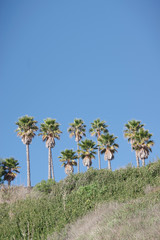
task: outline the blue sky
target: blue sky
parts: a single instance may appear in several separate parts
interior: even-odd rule
[[[105,120],[109,127],[109,132],[118,136],[117,142],[120,147],[112,163],[113,170],[125,166],[130,163],[136,164],[135,155],[127,141],[123,136],[124,125],[131,119],[141,120],[152,134],[155,144],[147,162],[156,159],[160,154],[160,123],[159,100],[160,78],[160,0],[105,1],[83,0],[79,1],[31,0],[26,1],[18,0],[0,0],[0,69],[1,91],[0,98],[1,108],[0,141],[0,158],[7,158],[12,156],[20,162],[21,172],[13,184],[26,184],[26,153],[25,146],[16,135],[15,131],[16,127],[15,122],[23,115],[33,116],[38,122],[38,127],[46,117],[54,118],[61,124],[60,128],[63,132],[60,141],[56,140],[56,145],[53,151],[53,157],[56,181],[65,178],[65,173],[58,159],[61,151],[67,148],[76,150],[76,144],[74,139],[70,139],[67,130],[69,123],[73,122],[74,118],[82,118],[87,126],[87,137],[96,141],[95,137],[90,137],[88,132],[91,122],[98,118]],[[31,171],[31,180],[33,186],[43,179],[47,180],[48,168],[48,151],[41,137],[36,136],[33,140],[30,149]],[[97,157],[93,163],[93,168],[98,168],[98,162]],[[108,167],[101,155],[102,168]],[[81,161],[81,171],[87,171],[83,166]]]

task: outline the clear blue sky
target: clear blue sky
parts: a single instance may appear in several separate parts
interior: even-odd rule
[[[109,126],[109,131],[118,137],[117,142],[120,147],[112,163],[113,170],[125,166],[131,162],[136,165],[135,155],[127,141],[123,136],[124,125],[131,119],[141,120],[152,134],[155,145],[147,161],[151,161],[160,155],[160,103],[159,99],[160,79],[160,0],[131,0],[114,1],[102,0],[81,0],[77,1],[33,0],[24,1],[20,0],[0,0],[0,73],[1,87],[0,102],[1,106],[0,131],[0,157],[5,158],[12,156],[20,162],[21,172],[13,184],[26,184],[26,153],[25,146],[16,135],[15,131],[16,127],[15,122],[23,115],[33,116],[38,122],[38,126],[47,117],[55,118],[61,125],[62,134],[60,141],[56,140],[56,145],[53,151],[53,157],[56,181],[63,179],[65,175],[58,158],[62,150],[72,148],[76,150],[76,144],[74,139],[70,139],[67,130],[69,123],[73,122],[74,118],[82,118],[87,126],[87,137],[96,140],[94,137],[90,137],[88,131],[91,123],[97,118],[104,119]],[[40,137],[36,136],[33,140],[30,149],[31,171],[31,180],[33,186],[43,179],[47,180],[48,168],[48,150]],[[98,162],[97,157],[93,164],[93,168],[98,168]],[[101,155],[102,167],[108,167]],[[87,171],[83,166],[81,161],[81,171]]]

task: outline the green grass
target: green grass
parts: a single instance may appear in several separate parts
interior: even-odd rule
[[[57,183],[50,181],[43,181],[33,188],[30,194],[24,199],[19,198],[17,201],[12,201],[12,194],[7,195],[9,199],[3,196],[0,206],[0,239],[46,239],[54,233],[56,233],[59,238],[63,231],[67,235],[66,227],[86,215],[86,213],[90,213],[100,204],[105,204],[114,203],[130,207],[130,202],[134,201],[133,211],[135,214],[135,209],[139,210],[141,203],[135,201],[141,199],[145,199],[147,186],[150,186],[151,189],[155,189],[160,183],[160,160],[139,169],[129,167],[125,169],[117,170],[113,172],[105,169],[99,170],[91,169],[85,173],[76,174],[68,177],[64,180]],[[115,212],[115,220],[111,220],[109,223],[110,229],[114,228],[113,223],[117,225],[126,221],[126,216],[131,216],[132,207],[129,209],[130,215],[121,214],[127,211],[122,207],[120,212]],[[143,201],[144,202],[143,206],[147,206],[147,202]],[[103,226],[103,221],[101,225]]]

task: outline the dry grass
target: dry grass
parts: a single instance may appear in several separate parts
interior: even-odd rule
[[[67,226],[65,230],[60,234],[56,233],[49,237],[48,236],[48,240],[160,240],[160,202],[157,201],[158,197],[156,195],[160,188],[153,189],[153,187],[146,190],[147,194],[145,197],[125,203],[107,203],[97,207],[96,210],[88,214],[73,224],[74,225]]]
[[[30,188],[30,189],[26,187],[22,186],[13,186],[9,187],[5,185],[2,185],[0,189],[0,204],[3,203],[13,203],[17,201],[26,199],[28,196],[33,197],[39,197],[36,195],[40,195],[39,193],[35,192]]]
[[[97,207],[94,212],[92,212],[89,214],[80,219],[73,225],[68,229],[68,235],[66,239],[67,240],[73,240],[80,239],[78,238],[82,235],[86,236],[89,231],[91,235],[94,235],[97,230],[97,226],[99,229],[99,224],[100,224],[107,218],[115,212],[119,208],[119,204],[117,203],[109,203],[108,205],[104,204]]]

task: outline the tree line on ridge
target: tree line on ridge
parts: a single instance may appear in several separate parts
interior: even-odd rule
[[[109,133],[108,128],[105,121],[101,121],[98,117],[92,124],[91,122],[91,127],[89,130],[91,136],[95,136],[97,140],[97,143],[93,141],[88,139],[82,140],[83,137],[86,137],[86,126],[82,119],[74,119],[74,122],[69,125],[68,132],[70,137],[74,137],[77,144],[77,151],[73,151],[72,149],[66,149],[60,153],[59,159],[65,169],[65,173],[68,175],[73,173],[73,166],[78,166],[78,174],[80,171],[80,157],[82,160],[84,165],[89,169],[92,164],[92,160],[95,159],[96,152],[98,155],[98,161],[99,169],[101,169],[101,163],[100,154],[104,154],[104,160],[108,161],[108,169],[111,170],[111,162],[114,158],[115,153],[120,146],[115,142],[117,137]],[[137,167],[140,167],[140,159],[142,162],[142,166],[145,166],[145,159],[147,159],[151,151],[154,144],[153,140],[151,140],[152,135],[149,131],[144,129],[144,124],[140,123],[142,121],[132,120],[125,124],[124,136],[128,139],[128,141],[131,145],[131,149],[135,151]],[[55,180],[54,171],[53,161],[52,156],[52,150],[55,146],[55,139],[60,140],[60,135],[63,131],[60,131],[60,125],[55,119],[47,118],[41,123],[38,136],[42,136],[42,140],[46,143],[46,147],[48,148],[48,179],[52,179]],[[16,123],[17,127],[16,131],[18,135],[26,146],[27,172],[27,187],[31,187],[30,168],[30,160],[29,147],[38,130],[37,122],[33,117],[25,115],[26,116],[20,117]],[[4,180],[8,181],[9,187],[11,183],[15,178],[17,173],[19,173],[19,165],[18,161],[13,158],[9,158],[0,161],[0,180]]]

